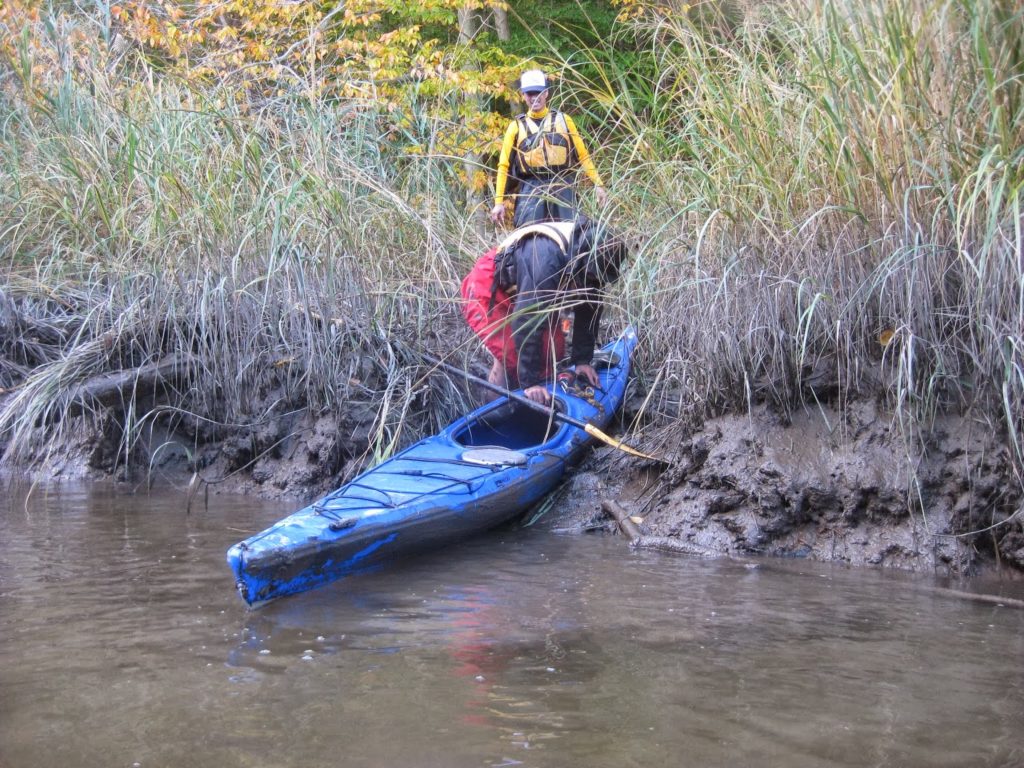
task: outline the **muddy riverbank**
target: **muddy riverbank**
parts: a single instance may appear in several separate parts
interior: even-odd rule
[[[839,411],[824,405],[807,406],[784,419],[763,406],[745,414],[709,419],[688,434],[653,427],[632,439],[659,446],[667,466],[633,459],[606,447],[595,450],[569,478],[541,519],[543,525],[570,531],[617,530],[601,503],[613,500],[638,522],[642,545],[708,557],[756,554],[965,576],[998,571],[1010,578],[1024,577],[1024,538],[1018,513],[1024,502],[1004,443],[992,428],[969,417],[948,415],[937,421],[931,434],[909,447],[889,412],[867,399]],[[358,473],[374,460],[367,453],[375,412],[367,406],[315,417],[301,410],[285,410],[252,426],[225,434],[194,423],[173,433],[155,426],[132,445],[133,459],[126,465],[117,413],[81,416],[60,450],[39,458],[38,479],[114,477],[132,488],[167,482],[189,490],[191,503],[211,493],[243,493],[298,502],[315,498]]]
[[[1024,538],[1020,527],[1021,492],[1004,445],[992,429],[965,416],[945,416],[936,423],[933,433],[911,450],[892,422],[892,415],[866,400],[839,412],[822,404],[804,409],[785,420],[765,409],[709,420],[670,450],[671,466],[661,473],[601,452],[594,467],[577,473],[564,491],[565,526],[579,530],[615,526],[603,513],[591,514],[588,496],[612,499],[639,523],[642,545],[705,556],[757,554],[868,566],[880,566],[952,576],[968,576],[996,570],[1014,579],[1024,575]]]

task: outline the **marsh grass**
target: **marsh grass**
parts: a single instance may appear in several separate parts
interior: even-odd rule
[[[784,414],[826,398],[842,406],[855,397],[884,395],[910,444],[924,439],[937,414],[967,408],[1006,438],[1019,473],[1024,439],[1024,275],[1020,189],[1024,164],[1024,26],[1019,9],[998,1],[901,0],[897,2],[731,4],[729,13],[652,14],[622,28],[606,49],[577,51],[558,60],[560,104],[579,118],[611,189],[613,205],[601,214],[636,246],[634,262],[611,299],[620,318],[640,324],[644,341],[638,367],[645,390],[643,420],[684,428],[696,418],[766,402]],[[40,412],[60,408],[68,382],[184,349],[192,355],[193,374],[172,413],[197,415],[223,431],[253,424],[279,409],[301,407],[317,414],[360,401],[377,409],[371,452],[378,457],[456,415],[468,402],[464,387],[416,367],[418,346],[478,363],[479,347],[463,328],[455,305],[459,278],[488,243],[470,225],[452,159],[430,154],[439,126],[415,114],[399,119],[374,103],[318,102],[287,95],[252,106],[215,90],[171,81],[122,53],[115,65],[99,58],[52,82],[25,82],[31,67],[8,67],[0,91],[4,103],[0,249],[9,277],[0,317],[52,332],[46,350],[7,337],[3,343],[7,384],[34,370],[0,418],[10,462],[38,454]],[[158,415],[129,414],[122,451],[127,460],[140,427]],[[411,131],[424,153],[403,153]]]
[[[296,407],[314,414],[344,410],[359,402],[377,411],[369,451],[378,458],[466,408],[458,390],[444,384],[432,390],[448,399],[422,408],[431,393],[416,384],[416,358],[395,354],[395,338],[444,353],[469,341],[449,301],[476,243],[464,242],[460,213],[443,191],[452,186],[445,164],[433,158],[389,158],[388,119],[374,105],[351,102],[314,104],[285,99],[264,104],[258,111],[215,92],[206,93],[156,76],[143,64],[113,73],[98,63],[81,77],[50,83],[43,102],[28,97],[41,83],[28,84],[8,71],[2,92],[14,107],[2,129],[4,192],[0,192],[0,257],[4,264],[4,387],[13,387],[0,419],[8,463],[39,462],[77,426],[62,416],[74,387],[106,371],[133,368],[174,353],[187,353],[191,370],[171,406],[142,413],[126,408],[120,462],[139,461],[133,446],[159,420],[173,430],[198,420],[208,438],[246,429]],[[53,341],[44,349],[28,340],[42,332]]]
[[[614,56],[598,50],[582,66],[578,58],[563,60],[563,95],[600,135],[620,221],[649,223],[647,239],[622,295],[630,313],[648,325],[645,368],[662,390],[651,399],[660,413],[687,418],[692,407],[708,412],[748,407],[765,398],[783,411],[813,403],[817,391],[842,400],[882,388],[896,407],[896,419],[915,440],[947,409],[969,409],[1009,436],[1019,470],[1024,393],[1020,352],[1024,313],[1020,190],[1024,172],[1024,19],[1012,3],[905,0],[895,3],[763,3],[711,23],[699,13],[648,16],[617,42],[648,52],[628,69],[616,69]]]

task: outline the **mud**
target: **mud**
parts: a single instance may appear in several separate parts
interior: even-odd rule
[[[962,416],[944,416],[927,439],[910,448],[892,423],[892,416],[870,401],[849,407],[843,414],[826,407],[807,408],[785,421],[762,408],[745,415],[712,419],[669,450],[670,466],[665,470],[612,455],[611,449],[601,449],[561,490],[561,518],[548,523],[563,530],[614,530],[615,525],[600,508],[601,498],[617,501],[640,525],[641,545],[706,556],[764,555],[933,572],[949,576],[968,576],[996,570],[1011,577],[1024,576],[1024,538],[1020,526],[1021,489],[1003,443],[991,428]]]
[[[155,485],[169,485],[207,493],[253,494],[261,497],[300,500],[312,499],[352,478],[372,463],[370,440],[377,413],[367,404],[350,404],[342,413],[312,414],[300,407],[271,409],[250,424],[231,428],[212,425],[194,417],[178,418],[172,425],[157,421],[127,446],[123,437],[122,416],[114,411],[72,418],[73,424],[64,426],[57,450],[28,457],[29,464],[42,468],[26,471],[31,479],[44,482],[65,479],[112,479],[131,491]]]
[[[1021,484],[999,435],[987,426],[964,416],[944,416],[927,438],[909,447],[887,412],[870,400],[839,411],[823,406],[808,407],[785,420],[764,408],[710,420],[687,435],[664,427],[629,436],[640,447],[660,446],[666,465],[633,459],[608,447],[598,448],[572,473],[539,523],[564,532],[616,531],[616,525],[601,509],[601,501],[615,501],[640,523],[641,545],[703,556],[769,555],[966,576],[998,569],[1003,575],[1024,575],[1024,543]],[[126,448],[115,413],[77,417],[60,452],[36,459],[45,469],[37,478],[112,477],[131,489],[168,482],[188,491],[190,500],[198,493],[245,493],[306,502],[347,481],[374,461],[368,452],[375,411],[367,404],[353,405],[342,414],[312,415],[300,409],[286,411],[245,428],[225,431],[185,420],[149,429],[144,438]]]

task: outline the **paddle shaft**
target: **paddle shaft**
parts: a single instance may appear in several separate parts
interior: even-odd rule
[[[448,372],[465,378],[511,400],[543,413],[556,420],[584,430],[587,434],[619,450],[638,457],[664,463],[665,460],[642,452],[606,434],[597,427],[593,425],[559,412],[553,408],[536,402],[526,397],[444,362],[425,353],[420,353],[422,358]]]
[[[448,372],[465,378],[470,381],[507,398],[550,416],[556,420],[587,431],[593,426],[578,419],[559,412],[552,407],[541,404],[508,389],[456,367],[446,363],[425,353],[419,355],[428,362],[439,367]]]

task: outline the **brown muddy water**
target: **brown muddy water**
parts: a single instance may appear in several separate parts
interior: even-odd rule
[[[965,600],[937,591],[937,580],[889,572],[841,569],[807,563],[713,561],[629,550],[619,536],[562,536],[547,530],[510,527],[388,571],[367,575],[251,611],[236,597],[223,554],[227,546],[291,509],[238,497],[215,497],[187,515],[182,493],[125,494],[92,485],[9,492],[0,509],[0,759],[2,768],[302,766],[442,767],[555,766],[1021,766],[1024,757],[1024,610]],[[1021,585],[989,585],[985,589],[1021,598]]]

